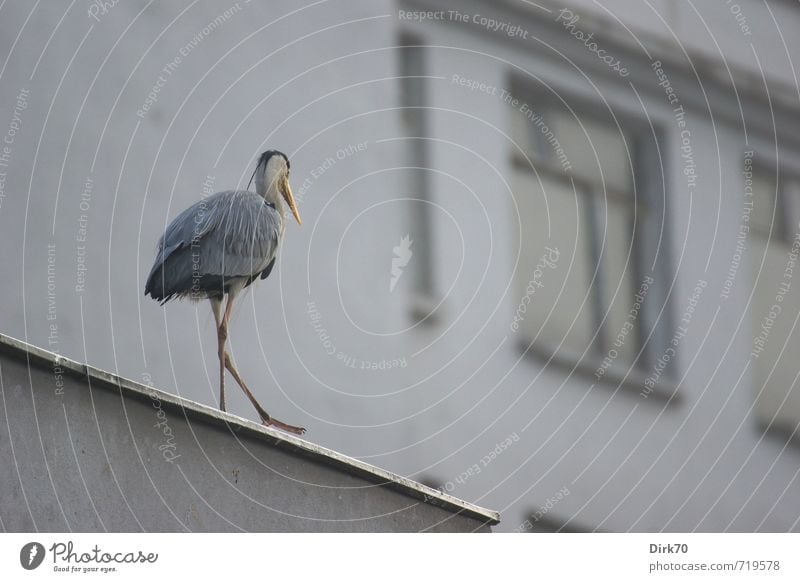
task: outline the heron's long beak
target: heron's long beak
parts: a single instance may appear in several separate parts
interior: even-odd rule
[[[292,212],[297,222],[301,225],[302,223],[293,195],[291,187],[289,183],[288,179],[284,179],[282,185],[282,193]]]

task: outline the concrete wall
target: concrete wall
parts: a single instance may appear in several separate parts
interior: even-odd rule
[[[0,524],[4,531],[135,531],[394,532],[455,532],[488,531],[497,515],[352,459],[246,421],[70,361],[56,359],[4,337],[0,339]]]

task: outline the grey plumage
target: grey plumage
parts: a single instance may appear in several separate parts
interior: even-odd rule
[[[256,192],[238,190],[220,192],[194,204],[182,212],[171,222],[158,242],[156,258],[146,281],[145,293],[163,304],[173,298],[209,299],[217,328],[220,388],[219,407],[225,411],[225,371],[229,371],[257,411],[264,424],[298,434],[304,434],[304,428],[287,424],[270,416],[258,402],[243,380],[226,349],[231,313],[237,295],[258,277],[266,278],[273,268],[284,231],[284,200],[300,225],[301,221],[289,182],[290,164],[285,154],[270,149],[260,156],[251,180],[255,180]]]
[[[233,285],[247,286],[259,276],[266,278],[271,270],[283,232],[284,224],[283,215],[260,195],[249,191],[238,190],[220,192],[199,201],[180,213],[169,225],[159,241],[156,259],[147,280],[144,293],[163,303],[175,297],[198,300],[209,297],[221,297]]]

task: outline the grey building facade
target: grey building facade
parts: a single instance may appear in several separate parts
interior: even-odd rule
[[[217,397],[214,321],[206,304],[155,305],[140,294],[156,239],[177,212],[206,193],[245,185],[259,151],[275,147],[289,154],[304,226],[289,225],[276,270],[241,302],[234,319],[232,354],[268,411],[309,428],[309,440],[503,513],[498,531],[797,531],[800,515],[800,451],[793,436],[800,413],[794,358],[799,285],[793,281],[797,231],[799,105],[794,62],[800,13],[792,2],[699,5],[666,1],[645,3],[458,2],[255,3],[162,5],[121,2],[108,9],[6,6],[0,26],[3,55],[0,119],[9,138],[0,201],[0,236],[6,250],[2,332],[212,407]],[[231,393],[233,413],[252,417],[245,399]]]

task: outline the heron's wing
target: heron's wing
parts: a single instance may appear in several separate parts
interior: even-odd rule
[[[262,279],[266,279],[270,274],[271,273],[275,263],[276,259],[274,257],[271,262],[269,264],[260,274],[260,278]]]
[[[160,300],[190,292],[193,286],[224,285],[224,280],[240,277],[254,278],[270,268],[276,254],[281,228],[281,218],[276,210],[261,197],[249,191],[228,191],[218,193],[194,204],[178,215],[170,224],[159,242],[158,252],[144,292]]]
[[[277,249],[281,225],[281,221],[277,211],[265,202],[262,197],[247,191],[235,191],[226,196],[222,196],[215,205],[213,215],[210,214],[200,229],[201,235],[194,244],[200,256],[199,273],[203,274],[228,277],[256,276],[266,269],[275,256]]]

